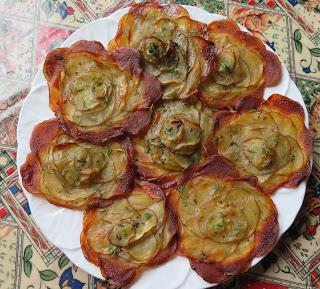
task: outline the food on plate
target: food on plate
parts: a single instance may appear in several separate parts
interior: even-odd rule
[[[134,138],[133,142],[135,151],[134,158],[137,168],[138,173],[146,179],[159,181],[161,183],[175,179],[179,173],[194,163],[198,163],[204,156],[204,145],[211,133],[214,125],[213,119],[215,112],[207,108],[200,102],[184,102],[180,100],[176,100],[160,104],[154,109],[153,121],[145,135],[139,138]]]
[[[181,6],[172,4],[162,6],[153,2],[151,3],[143,3],[132,6],[127,14],[124,15],[120,20],[117,33],[114,39],[109,42],[109,50],[113,50],[119,47],[133,47],[139,50],[143,58],[144,68],[146,71],[159,78],[164,87],[163,99],[183,99],[188,97],[197,92],[200,82],[206,78],[214,66],[216,49],[214,45],[205,40],[207,36],[207,26],[190,18],[188,11]]]
[[[111,139],[125,134],[136,135],[145,129],[150,122],[150,108],[161,96],[161,84],[155,77],[143,71],[141,64],[141,58],[138,51],[132,48],[120,48],[109,53],[100,42],[82,40],[75,43],[69,48],[58,48],[52,51],[47,55],[43,71],[48,82],[50,97],[50,107],[55,114],[60,124],[67,133],[77,139],[82,139],[97,144],[101,144]]]
[[[250,174],[257,177],[261,185],[266,192],[271,193],[281,187],[294,188],[309,175],[311,169],[312,147],[313,143],[311,134],[305,125],[305,117],[303,107],[298,103],[282,95],[273,94],[268,99],[257,106],[255,102],[248,98],[244,100],[239,104],[237,112],[230,112],[224,111],[217,113],[216,125],[213,136],[210,141],[209,148],[212,152],[223,156],[233,162],[241,174]]]
[[[20,171],[24,187],[29,193],[44,197],[51,203],[59,206],[71,208],[83,208],[89,205],[100,206],[107,200],[116,196],[129,193],[132,189],[135,176],[132,164],[132,150],[130,141],[127,138],[101,146],[87,143],[83,141],[76,140],[65,134],[63,130],[59,127],[57,120],[52,119],[38,124],[34,129],[30,141],[31,152],[28,155],[26,161]]]
[[[247,96],[253,96],[262,99],[265,86],[273,86],[277,84],[281,77],[281,64],[277,56],[273,53],[267,50],[264,44],[258,39],[246,32],[241,31],[234,20],[227,19],[210,22],[208,26],[209,36],[209,40],[215,43],[217,47],[217,53],[216,68],[212,71],[210,75],[200,86],[200,93],[202,100],[210,106],[216,108],[234,107],[241,99]]]
[[[144,266],[154,266],[162,263],[166,261],[174,254],[177,244],[177,230],[178,228],[176,216],[170,206],[166,203],[166,199],[164,194],[156,185],[145,182],[139,182],[135,186],[133,191],[128,196],[119,198],[115,200],[107,207],[98,209],[90,208],[86,210],[83,225],[83,230],[81,236],[81,246],[85,256],[88,260],[100,267],[102,274],[110,284],[121,287],[126,286],[133,282],[139,267]]]
[[[198,167],[186,170],[182,176],[178,188],[171,191],[170,202],[173,206],[179,218],[180,227],[179,232],[180,237],[179,252],[190,260],[191,267],[206,281],[212,283],[220,283],[234,275],[246,271],[250,266],[253,258],[267,254],[277,242],[279,227],[277,219],[277,210],[270,197],[262,191],[254,177],[240,177],[231,162],[220,156],[215,156],[208,159],[206,163]]]

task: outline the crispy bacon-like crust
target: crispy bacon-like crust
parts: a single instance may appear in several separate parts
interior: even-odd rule
[[[77,139],[81,139],[96,144],[103,144],[109,140],[126,134],[137,135],[147,128],[151,120],[149,108],[161,97],[162,89],[160,82],[153,76],[142,71],[142,67],[141,58],[138,51],[132,48],[120,48],[110,53],[104,48],[102,44],[96,41],[91,41],[81,40],[72,45],[70,48],[59,48],[52,51],[47,55],[43,70],[45,76],[48,82],[50,98],[50,107],[56,115],[61,126],[68,134]],[[64,92],[63,79],[68,59],[81,55],[89,57],[101,65],[111,63],[118,68],[118,73],[123,74],[129,79],[134,78],[139,79],[140,91],[138,92],[141,96],[139,103],[135,103],[131,111],[128,111],[126,117],[117,123],[110,126],[108,124],[102,125],[95,130],[89,130],[67,119],[64,110],[64,104],[67,100]]]
[[[311,163],[313,148],[313,140],[311,132],[305,125],[305,116],[303,108],[299,103],[287,97],[277,94],[272,94],[267,100],[262,102],[259,105],[259,101],[253,101],[252,98],[246,98],[239,102],[238,106],[239,110],[237,112],[223,111],[219,112],[216,116],[216,121],[213,136],[217,133],[223,128],[231,122],[239,115],[255,110],[259,112],[275,112],[292,122],[297,131],[296,139],[304,155],[304,162],[298,170],[294,171],[284,179],[280,180],[276,185],[270,185],[267,183],[263,185],[263,190],[270,194],[274,192],[281,187],[293,188],[296,187],[304,180],[308,177],[311,171]],[[209,154],[219,154],[218,146],[212,140],[214,136],[211,139],[206,145],[209,152]]]
[[[275,245],[278,239],[279,226],[277,218],[277,209],[270,198],[267,204],[270,215],[268,219],[264,221],[260,221],[254,234],[254,239],[252,247],[251,247],[235,258],[228,257],[222,261],[216,262],[210,261],[208,257],[200,258],[196,258],[189,252],[183,243],[184,238],[183,233],[183,225],[180,220],[180,241],[178,251],[181,255],[188,257],[192,268],[206,281],[210,283],[220,283],[237,274],[247,271],[250,267],[253,258],[266,255]],[[183,187],[194,178],[206,176],[225,183],[239,182],[243,181],[248,183],[259,192],[262,196],[269,198],[262,190],[258,183],[256,178],[251,176],[241,177],[231,162],[220,156],[216,155],[208,158],[205,164],[191,167],[184,172],[179,182],[179,186]],[[179,190],[173,189],[170,195],[169,200],[179,217]]]
[[[241,99],[248,96],[257,98],[257,101],[261,101],[264,93],[264,87],[276,85],[281,77],[281,63],[275,54],[267,50],[264,44],[260,40],[248,33],[241,31],[236,23],[232,20],[228,19],[213,21],[208,25],[209,39],[210,41],[210,35],[214,36],[218,34],[226,34],[235,41],[244,46],[249,50],[257,54],[262,58],[264,65],[263,77],[264,78],[260,85],[252,86],[247,87],[247,91],[241,93],[237,96],[230,99],[225,99],[229,94],[228,90],[227,92],[220,91],[221,99],[210,97],[210,93],[205,90],[206,85],[210,84],[210,76],[201,90],[199,96],[204,103],[213,108],[220,109],[235,107]],[[214,71],[210,74],[214,75],[216,72]],[[218,58],[219,56],[219,50],[218,52]]]
[[[46,198],[51,203],[55,205],[70,208],[83,208],[87,206],[95,206],[100,207],[105,201],[94,195],[84,199],[78,203],[71,201],[65,201],[44,193],[41,185],[43,166],[40,155],[44,153],[50,144],[58,137],[64,135],[64,131],[60,127],[56,119],[50,119],[35,126],[30,141],[31,152],[27,156],[26,162],[21,166],[20,171],[24,188],[30,193],[39,196]],[[121,180],[115,187],[111,198],[129,193],[132,190],[135,177],[133,166],[133,151],[131,142],[127,137],[117,141],[126,151],[127,162],[124,173],[121,177]]]
[[[172,236],[171,240],[166,247],[161,250],[151,259],[142,264],[135,264],[128,261],[115,255],[115,256],[99,253],[94,250],[90,244],[88,236],[91,225],[92,227],[97,221],[97,209],[93,208],[88,208],[85,212],[83,223],[83,228],[80,241],[83,252],[87,260],[99,266],[102,274],[110,284],[119,287],[125,287],[131,284],[134,280],[140,267],[145,266],[150,267],[162,264],[172,257],[175,253],[178,242],[177,233],[178,235],[178,219],[169,203],[166,203],[165,208],[165,213],[166,213],[164,222],[168,224],[170,233]],[[166,197],[159,187],[154,184],[143,181],[137,181],[134,189],[141,189],[152,198],[160,199],[164,202],[166,202]]]

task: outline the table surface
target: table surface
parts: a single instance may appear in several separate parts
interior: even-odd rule
[[[16,158],[16,127],[19,111],[38,66],[43,60],[48,51],[60,45],[74,30],[95,19],[108,15],[118,9],[131,5],[133,1],[123,0],[81,0],[0,0],[0,289],[51,289],[66,288],[79,289],[108,288],[108,285],[90,276],[74,265],[44,237],[35,224],[27,202],[17,178]],[[320,201],[320,0],[240,0],[236,1],[220,0],[180,0],[175,3],[194,5],[211,12],[226,15],[245,26],[257,37],[273,48],[285,64],[292,78],[300,89],[310,114],[311,126],[315,136],[314,155],[314,166],[308,185],[305,201],[296,221],[282,238],[276,248],[261,262],[248,272],[233,279],[226,287],[231,288],[271,289],[298,288],[308,289],[320,287]]]

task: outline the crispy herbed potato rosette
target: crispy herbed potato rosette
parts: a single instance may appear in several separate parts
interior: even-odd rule
[[[188,12],[182,6],[171,4],[162,6],[154,2],[135,5],[120,20],[117,33],[114,39],[109,42],[109,50],[111,51],[119,47],[132,47],[136,48],[140,51],[144,61],[144,69],[151,74],[155,76],[160,80],[164,87],[163,98],[168,99],[187,98],[196,92],[201,81],[205,79],[212,69],[215,61],[215,45],[205,40],[207,36],[207,25],[191,19]]]
[[[49,86],[50,98],[50,108],[55,112],[60,124],[67,133],[77,139],[82,139],[92,143],[101,144],[111,139],[125,134],[136,135],[146,128],[151,120],[149,108],[161,97],[161,84],[154,76],[142,71],[140,55],[138,51],[132,48],[121,48],[109,53],[100,42],[83,40],[77,42],[69,48],[59,48],[52,51],[47,55],[43,70]]]
[[[249,268],[253,258],[264,255],[270,251],[277,241],[279,227],[277,219],[277,210],[270,197],[260,189],[254,177],[240,178],[232,163],[220,156],[215,156],[208,159],[208,162],[203,165],[186,170],[182,176],[178,188],[171,191],[170,200],[179,218],[180,226],[179,233],[180,237],[179,252],[189,258],[191,266],[203,279],[211,283],[219,283],[235,275],[245,271]]]
[[[135,176],[133,168],[131,143],[128,138],[115,142],[111,142],[103,146],[99,146],[76,140],[65,134],[58,124],[57,120],[53,119],[41,123],[36,126],[33,131],[30,142],[31,151],[28,155],[26,161],[20,171],[23,185],[28,192],[32,194],[44,197],[51,203],[59,206],[71,208],[83,208],[90,205],[101,206],[105,201],[118,195],[127,194],[132,190]]]
[[[127,197],[119,198],[103,209],[97,209],[91,208],[86,211],[83,223],[83,230],[81,236],[81,244],[83,252],[88,260],[100,267],[102,274],[110,284],[117,286],[126,286],[130,284],[135,277],[138,268],[142,266],[152,266],[160,264],[168,260],[175,252],[177,245],[177,235],[178,225],[176,217],[172,209],[166,202],[164,193],[157,187],[153,184],[145,182],[140,182],[135,185],[134,189]]]
[[[257,107],[252,107],[251,104],[257,105],[249,99],[242,101],[238,107],[238,112],[230,112],[222,111],[217,114],[216,124],[213,137],[210,141],[208,150],[223,156],[232,161],[241,174],[250,174],[257,177],[261,185],[266,192],[271,193],[281,187],[286,187],[291,188],[296,186],[309,175],[311,169],[312,147],[313,142],[311,134],[304,124],[305,118],[302,106],[298,103],[284,96],[274,94],[267,100],[262,103]]]
[[[198,163],[204,156],[204,145],[208,139],[214,126],[213,118],[215,113],[213,110],[207,108],[200,102],[184,102],[180,100],[170,101],[158,105],[155,109],[153,121],[146,134],[140,138],[134,138],[133,142],[135,151],[134,158],[138,172],[143,178],[161,183],[174,180],[179,173],[194,163]]]
[[[208,26],[209,36],[209,40],[215,43],[217,47],[217,53],[216,68],[211,73],[209,77],[200,85],[200,94],[203,101],[210,106],[216,108],[234,107],[238,101],[247,96],[255,96],[262,99],[265,86],[273,86],[281,79],[281,64],[278,58],[274,53],[267,51],[265,45],[258,39],[246,32],[241,31],[236,23],[232,20],[227,20],[220,20],[211,22]]]

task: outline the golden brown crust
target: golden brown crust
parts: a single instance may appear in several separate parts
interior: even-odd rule
[[[249,113],[253,110],[258,112],[275,113],[279,114],[283,118],[288,120],[287,126],[291,125],[296,131],[295,139],[299,145],[304,155],[304,161],[300,168],[294,171],[289,174],[285,174],[286,178],[279,179],[278,182],[270,184],[266,181],[263,185],[264,192],[272,193],[281,187],[293,188],[298,186],[306,177],[308,177],[311,171],[311,164],[313,141],[311,133],[304,124],[305,118],[303,107],[297,102],[284,96],[277,94],[272,94],[267,100],[260,103],[260,106],[258,101],[252,100],[252,98],[244,98],[238,105],[239,110],[236,112],[225,111],[219,112],[216,116],[216,123],[212,139],[225,127],[236,119],[236,117],[246,113]],[[212,140],[207,143],[207,150],[212,153],[219,153],[219,149],[217,144]]]
[[[212,283],[220,283],[235,275],[246,271],[250,266],[252,259],[256,257],[263,256],[271,250],[278,240],[279,225],[277,219],[277,210],[271,199],[264,193],[258,183],[256,178],[248,176],[246,177],[240,177],[238,172],[228,160],[220,156],[213,156],[208,159],[207,163],[200,166],[195,166],[185,171],[179,182],[180,188],[185,188],[191,181],[200,177],[209,177],[215,180],[219,181],[223,184],[244,182],[248,184],[258,192],[260,197],[265,198],[264,209],[268,211],[268,217],[260,221],[256,228],[250,249],[245,249],[243,253],[233,258],[229,256],[223,260],[212,262],[210,255],[205,254],[199,258],[195,257],[194,253],[190,252],[184,243],[186,239],[185,233],[184,222],[181,218],[179,208],[179,203],[183,193],[188,194],[188,192],[179,191],[175,189],[171,191],[169,201],[172,205],[180,218],[180,236],[179,253],[188,257],[192,268],[206,281]],[[193,243],[198,241],[200,246],[201,237],[196,235],[198,239],[193,239]]]
[[[111,139],[127,134],[135,135],[140,133],[148,126],[151,119],[149,109],[161,96],[162,87],[159,81],[153,76],[141,71],[142,67],[141,58],[138,51],[132,48],[120,48],[109,54],[102,44],[96,41],[91,41],[81,40],[74,44],[69,48],[58,49],[54,50],[48,54],[44,66],[44,74],[48,82],[50,94],[50,108],[54,111],[61,126],[66,132],[76,139],[81,139],[96,144],[101,144],[106,142]],[[139,94],[141,94],[139,102],[131,105],[127,113],[127,117],[111,125],[107,124],[88,130],[87,128],[75,123],[68,118],[64,110],[66,99],[63,81],[64,73],[68,60],[78,56],[86,56],[95,61],[100,65],[111,63],[118,70],[117,74],[123,74],[128,78],[132,77],[139,79],[137,84],[132,84],[140,86]],[[119,103],[120,99],[115,101]]]
[[[41,164],[42,155],[47,153],[46,151],[50,145],[59,137],[65,135],[63,130],[60,127],[56,119],[50,119],[35,126],[30,141],[31,152],[28,155],[25,163],[21,167],[20,171],[24,188],[30,193],[46,198],[49,202],[55,205],[70,208],[83,208],[87,206],[95,206],[99,207],[103,204],[105,204],[107,200],[103,200],[94,194],[88,197],[80,203],[70,201],[66,201],[50,195],[51,194],[44,193],[41,184],[43,176],[44,166],[46,164]],[[113,189],[113,193],[111,194],[111,198],[129,193],[132,189],[135,177],[135,173],[133,167],[133,151],[131,142],[128,137],[117,141],[126,151],[126,155],[127,161],[125,169],[121,176],[121,180]]]
[[[200,97],[204,103],[213,108],[221,109],[235,107],[241,99],[248,96],[257,98],[262,100],[265,86],[273,86],[281,79],[281,64],[278,58],[274,53],[267,51],[265,45],[260,40],[246,32],[241,31],[236,23],[233,20],[228,19],[222,20],[214,21],[208,25],[209,39],[215,43],[217,35],[225,35],[240,47],[245,47],[245,49],[260,57],[263,62],[263,78],[254,85],[249,85],[246,89],[242,88],[237,92],[232,90],[232,85],[230,86],[226,85],[226,89],[214,88],[219,90],[211,93],[209,87],[215,82],[214,78],[216,77],[218,67],[212,71],[211,75],[205,83],[201,85]],[[217,58],[219,59],[220,52],[218,43],[217,41],[218,51]],[[232,92],[232,97],[229,96]],[[249,70],[253,68],[250,66]]]
[[[96,209],[90,208],[86,210],[83,222],[83,230],[81,234],[81,246],[87,260],[100,267],[102,275],[104,276],[109,283],[115,286],[124,287],[130,285],[133,281],[137,273],[137,270],[142,266],[147,266],[149,267],[159,265],[165,262],[174,255],[177,247],[178,241],[177,237],[178,225],[177,217],[168,202],[165,206],[165,216],[164,223],[168,225],[169,231],[172,237],[168,244],[164,248],[160,249],[156,255],[149,260],[143,263],[133,263],[116,255],[104,254],[96,252],[89,242],[90,229],[98,220],[97,216],[98,210]],[[144,192],[152,198],[158,199],[160,198],[164,203],[166,200],[165,195],[161,190],[161,189],[154,184],[142,181],[137,182],[133,191],[143,189]]]

